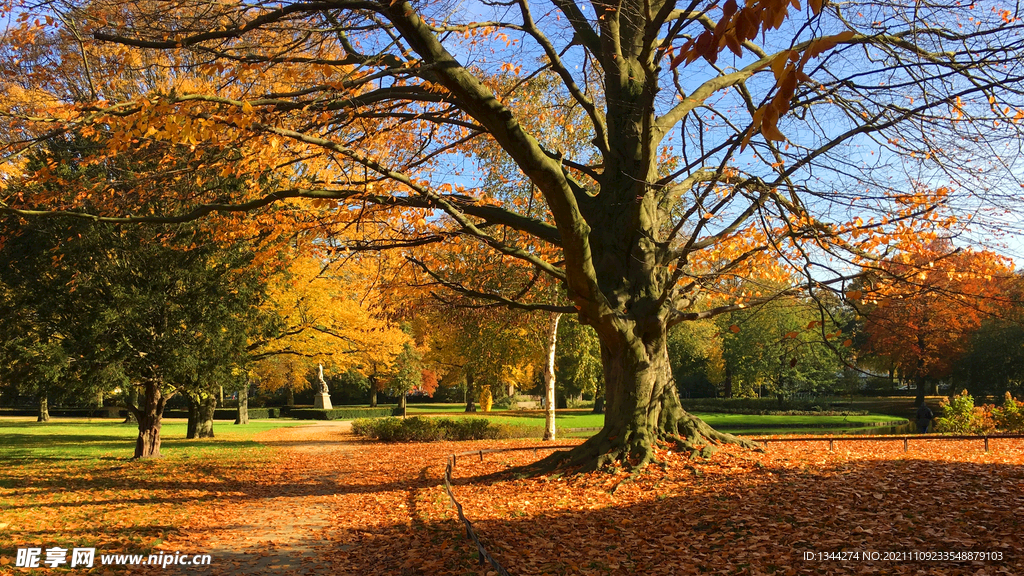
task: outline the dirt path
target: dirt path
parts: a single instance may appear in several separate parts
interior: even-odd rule
[[[278,429],[256,436],[259,442],[277,449],[276,457],[281,463],[282,478],[256,478],[251,501],[242,506],[227,504],[235,518],[216,527],[208,527],[197,543],[202,548],[193,548],[184,552],[211,554],[212,565],[201,567],[169,567],[162,572],[172,574],[239,575],[246,574],[285,573],[303,574],[324,572],[327,564],[323,553],[324,531],[328,529],[333,506],[332,497],[353,467],[351,455],[356,439],[351,435],[351,422],[324,422],[311,425]]]
[[[497,441],[382,444],[363,441],[352,434],[349,422],[332,422],[267,431],[257,436],[258,442],[275,448],[271,454],[251,464],[253,469],[228,471],[233,476],[218,488],[218,499],[191,504],[191,519],[158,547],[166,554],[211,554],[212,562],[209,567],[177,566],[137,571],[145,574],[232,576],[253,574],[395,576],[478,573],[483,576],[489,572],[475,561],[475,553],[440,484],[446,456],[454,451],[493,447]],[[503,441],[521,444],[537,441]]]

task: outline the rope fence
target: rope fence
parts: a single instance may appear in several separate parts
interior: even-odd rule
[[[448,457],[443,480],[444,487],[446,492],[457,511],[459,518],[465,526],[468,538],[473,541],[478,551],[480,564],[488,563],[492,566],[499,576],[511,576],[485,548],[473,527],[471,521],[466,517],[462,506],[456,499],[451,484],[452,472],[459,458],[478,455],[481,462],[485,453],[494,453],[533,450],[535,457],[539,450],[555,450],[572,448],[576,445],[558,445],[554,446],[541,446],[535,447],[513,448],[485,449],[454,453]]]

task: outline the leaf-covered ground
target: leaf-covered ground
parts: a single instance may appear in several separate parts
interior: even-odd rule
[[[1020,535],[1024,518],[1024,445],[1020,440],[992,440],[992,453],[985,453],[980,442],[918,441],[905,453],[900,442],[840,443],[836,452],[828,452],[826,443],[775,444],[764,454],[728,448],[708,461],[691,461],[663,453],[667,466],[656,466],[631,481],[625,473],[528,479],[493,475],[534,459],[532,450],[459,459],[456,493],[492,553],[514,574],[1023,574]],[[328,428],[269,431],[260,438],[283,451],[282,476],[260,476],[261,490],[308,493],[305,502],[330,510],[327,525],[310,539],[319,562],[304,564],[295,573],[386,574],[487,574],[492,569],[480,565],[439,484],[446,454],[482,447],[543,445],[526,441],[384,445],[360,441]],[[229,500],[220,503],[219,512],[188,528],[189,540],[170,540],[166,546],[202,550],[214,536],[232,538],[227,519],[245,517],[252,502]],[[1004,560],[973,562],[913,560],[913,553],[1000,552]],[[865,560],[865,554],[900,553],[898,561]],[[847,561],[828,557],[836,552],[849,552]],[[301,506],[277,511],[301,516]],[[302,440],[314,441],[316,450],[303,445]]]
[[[905,454],[901,442],[843,442],[831,453],[824,442],[773,444],[766,454],[727,448],[708,461],[689,461],[672,454],[660,454],[666,462],[631,480],[623,473],[519,479],[507,471],[534,458],[533,450],[459,459],[455,491],[487,546],[512,574],[1024,574],[1021,536],[1024,518],[1024,440],[998,439],[986,454],[980,441],[916,441]],[[359,440],[335,424],[261,432],[256,438],[273,449],[228,461],[163,463],[180,467],[172,480],[169,470],[138,477],[126,463],[110,463],[103,490],[89,493],[95,516],[75,516],[77,525],[53,524],[52,534],[81,536],[114,531],[112,514],[97,514],[107,506],[128,522],[136,505],[143,515],[157,515],[139,542],[117,542],[128,553],[159,534],[156,551],[214,554],[211,568],[149,569],[151,574],[336,574],[405,575],[488,574],[493,569],[480,565],[439,483],[446,455],[452,452],[501,446],[542,446],[542,442],[522,441],[384,445]],[[44,497],[67,483],[58,464],[46,469],[50,477],[31,478],[34,511],[56,521],[51,511],[77,505],[71,495]],[[914,560],[914,554],[998,552],[1002,561]],[[867,560],[865,554],[899,553],[899,561]],[[86,478],[74,478],[72,493],[86,491]],[[12,509],[3,509],[2,525]],[[846,560],[830,557],[846,551]]]

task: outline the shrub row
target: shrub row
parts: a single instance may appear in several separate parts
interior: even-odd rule
[[[404,419],[397,418],[367,419],[354,420],[352,429],[356,434],[383,441],[423,441],[500,439],[529,436],[529,429],[525,427],[517,427],[492,422],[484,418],[444,418],[415,417]]]
[[[49,408],[48,412],[50,416],[61,417],[77,417],[92,418],[115,417],[112,411],[108,408],[99,409],[97,408]],[[0,416],[38,416],[39,412],[38,408],[0,408]],[[122,409],[121,417],[124,417]]]
[[[950,399],[943,399],[940,405],[942,417],[936,419],[936,431],[960,434],[987,434],[995,432],[1024,433],[1024,403],[1013,398],[1008,391],[1005,396],[1003,405],[999,407],[992,405],[975,406],[973,398],[966,390]]]
[[[865,415],[870,412],[863,410],[852,410],[838,409],[843,402],[834,399],[822,398],[792,399],[762,398],[707,398],[703,399],[681,399],[681,403],[684,409],[690,412],[707,412],[737,414],[776,415],[783,416],[812,415],[846,416],[857,415]]]
[[[347,420],[380,418],[393,416],[395,408],[389,407],[367,408],[350,408],[334,408],[329,410],[306,408],[298,409],[294,408],[288,411],[287,416],[295,419],[318,420]]]

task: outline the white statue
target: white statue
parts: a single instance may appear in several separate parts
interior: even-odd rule
[[[320,393],[328,393],[329,391],[327,384],[324,378],[323,371],[323,367],[321,362],[318,366],[318,376],[320,384]]]

